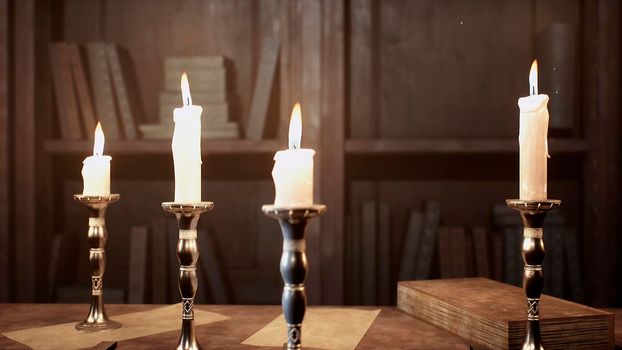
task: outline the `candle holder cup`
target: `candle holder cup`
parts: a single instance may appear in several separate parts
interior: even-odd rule
[[[540,298],[544,281],[544,277],[542,268],[542,264],[545,254],[545,250],[543,238],[543,227],[546,214],[551,210],[558,208],[561,204],[561,200],[538,200],[530,201],[514,199],[506,200],[506,204],[511,208],[516,210],[520,213],[523,223],[522,255],[524,263],[524,270],[522,282],[527,300],[527,314],[526,335],[522,346],[522,350],[543,350],[539,321],[539,312]]]
[[[105,214],[108,205],[119,200],[120,194],[101,195],[97,196],[89,195],[81,195],[75,194],[74,200],[86,206],[90,212],[89,219],[88,240],[90,249],[89,254],[92,287],[91,292],[91,301],[89,313],[86,319],[75,326],[76,330],[91,332],[120,328],[123,324],[109,319],[105,311],[103,299],[103,280],[106,264],[106,258],[105,247],[107,239],[107,232],[105,224]]]
[[[197,350],[202,349],[196,338],[193,307],[198,284],[198,280],[196,270],[196,265],[199,255],[198,247],[196,242],[197,234],[197,226],[200,215],[205,212],[211,211],[214,205],[212,202],[202,202],[189,204],[169,202],[164,202],[161,207],[166,211],[174,214],[177,220],[179,229],[179,237],[176,250],[178,259],[180,264],[180,270],[178,283],[182,301],[182,322],[180,338],[176,349],[181,350]]]
[[[282,295],[282,309],[287,325],[287,343],[283,348],[290,349],[302,349],[301,336],[302,325],[306,309],[307,300],[305,288],[305,281],[308,269],[308,265],[305,250],[306,250],[305,233],[307,220],[323,214],[326,210],[326,205],[312,205],[308,207],[287,208],[277,207],[273,205],[263,205],[262,210],[265,215],[278,220],[281,228],[283,239],[283,250],[280,262],[280,270],[284,283],[284,287]]]

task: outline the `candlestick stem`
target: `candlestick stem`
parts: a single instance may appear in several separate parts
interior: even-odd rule
[[[199,257],[198,247],[196,242],[197,236],[197,227],[199,218],[202,213],[209,211],[213,208],[213,202],[203,202],[192,204],[183,204],[179,203],[165,202],[161,205],[165,211],[174,213],[178,222],[179,232],[179,237],[176,249],[178,260],[180,264],[180,271],[178,279],[179,289],[182,300],[182,323],[179,341],[176,349],[181,350],[198,350],[202,349],[196,338],[193,307],[198,284],[198,280],[196,270],[196,264]]]
[[[280,270],[284,283],[282,295],[282,309],[287,325],[287,349],[302,349],[302,325],[306,309],[307,299],[305,285],[305,281],[308,270],[308,264],[306,256],[306,249],[305,232],[308,219],[321,215],[327,208],[323,205],[315,205],[303,208],[278,208],[271,205],[265,205],[261,208],[265,215],[278,219],[281,228],[283,239],[283,249],[280,264]]]
[[[110,195],[94,196],[82,195],[74,195],[74,200],[86,206],[90,210],[88,236],[89,248],[89,259],[91,274],[91,281],[92,285],[91,294],[91,302],[88,315],[85,320],[75,325],[76,330],[92,332],[119,328],[123,325],[118,322],[110,320],[106,314],[104,306],[103,295],[103,278],[105,273],[106,261],[105,247],[107,239],[107,231],[105,223],[105,214],[108,205],[119,200],[120,196],[116,194]]]
[[[523,223],[522,256],[524,261],[523,286],[527,301],[527,315],[526,334],[524,342],[522,346],[522,350],[543,350],[539,321],[539,317],[540,299],[544,281],[544,276],[542,267],[542,263],[545,255],[545,250],[543,238],[543,226],[545,217],[547,212],[560,206],[561,201],[557,200],[530,201],[516,200],[507,200],[506,202],[509,207],[516,210],[520,213]]]

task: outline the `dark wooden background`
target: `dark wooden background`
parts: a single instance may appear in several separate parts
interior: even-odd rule
[[[55,41],[112,41],[128,48],[136,66],[146,121],[154,121],[158,113],[158,94],[162,85],[164,56],[223,54],[233,63],[232,104],[235,118],[243,124],[248,113],[263,39],[276,36],[281,42],[276,90],[271,103],[272,124],[268,125],[270,139],[258,142],[238,141],[204,142],[204,198],[216,201],[216,209],[202,220],[217,238],[238,303],[279,303],[281,283],[277,268],[280,251],[280,235],[276,223],[259,214],[259,205],[273,201],[270,174],[273,152],[286,146],[285,135],[292,103],[299,100],[303,105],[304,146],[316,148],[316,199],[329,206],[329,213],[310,226],[308,248],[311,267],[308,283],[311,303],[340,304],[346,302],[345,253],[345,216],[370,199],[387,201],[391,207],[393,267],[397,267],[409,209],[430,198],[443,204],[443,223],[451,225],[489,225],[491,206],[516,195],[518,172],[515,140],[518,128],[517,98],[527,94],[527,72],[535,53],[535,33],[550,23],[562,21],[576,26],[579,34],[577,125],[570,139],[552,140],[549,179],[550,197],[564,200],[563,211],[570,223],[580,228],[581,263],[589,303],[599,306],[622,306],[620,215],[620,118],[621,84],[620,57],[622,4],[614,0],[381,0],[127,0],[0,0],[0,301],[47,301],[47,266],[51,238],[58,233],[84,235],[86,214],[69,196],[81,190],[80,165],[90,148],[89,144],[58,142],[59,136],[49,63],[48,44]],[[122,200],[110,208],[107,286],[127,289],[130,226],[151,224],[153,217],[167,217],[158,204],[173,197],[172,163],[168,144],[143,141],[130,145],[108,141],[107,149],[112,158],[112,190],[122,194]],[[62,272],[75,277],[74,283],[87,283],[86,267]]]

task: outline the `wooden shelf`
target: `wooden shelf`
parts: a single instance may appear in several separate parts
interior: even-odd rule
[[[202,140],[202,154],[217,154],[224,155],[247,154],[270,154],[287,147],[287,143],[277,140],[273,140],[253,141],[236,139],[234,140]],[[150,140],[120,141],[107,140],[105,147],[106,154],[117,154],[134,155],[149,154],[158,155],[171,154],[171,141]],[[73,141],[49,140],[44,142],[43,148],[46,153],[53,154],[89,154],[92,150],[93,145],[91,141]]]
[[[484,154],[507,153],[518,153],[518,141],[509,139],[422,139],[418,140],[362,139],[350,139],[346,141],[346,153],[358,155],[372,154]],[[549,139],[550,154],[579,154],[587,152],[588,148],[588,144],[586,140],[580,139]]]

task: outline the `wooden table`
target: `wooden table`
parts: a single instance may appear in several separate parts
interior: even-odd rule
[[[393,307],[384,307],[359,344],[357,349],[468,349],[468,345],[458,338],[446,332],[406,314]],[[246,305],[195,305],[195,309],[207,310],[228,316],[230,319],[220,322],[198,326],[197,331],[199,342],[206,349],[258,349],[258,347],[242,345],[242,341],[262,328],[281,313],[281,307],[277,305],[266,306]],[[0,332],[4,332],[69,322],[78,322],[88,310],[88,305],[76,304],[0,304]],[[179,330],[118,342],[118,349],[172,349],[178,342]],[[106,309],[109,316],[152,309],[163,305],[107,304]],[[0,349],[29,349],[25,346],[1,335],[0,335]]]

